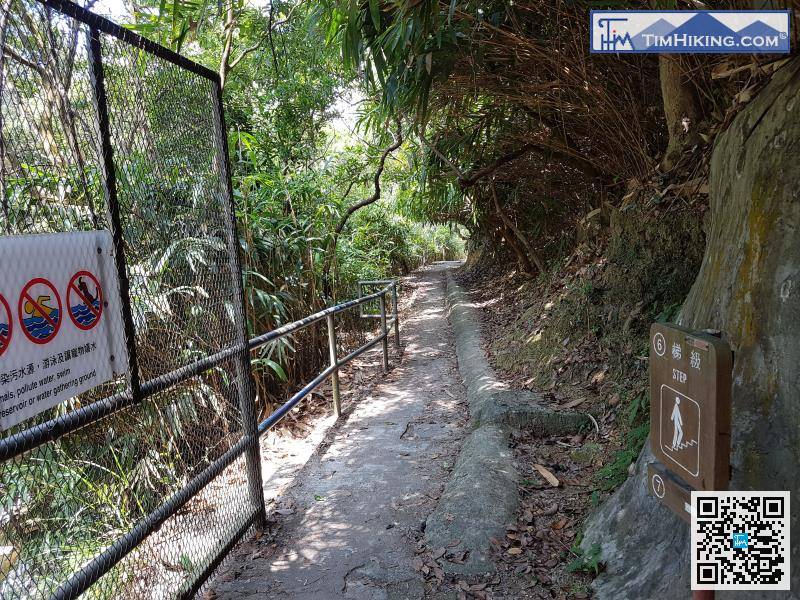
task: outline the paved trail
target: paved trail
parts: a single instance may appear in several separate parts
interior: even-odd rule
[[[415,288],[416,299],[401,320],[405,350],[401,366],[394,357],[392,371],[369,395],[354,406],[345,421],[330,430],[319,451],[303,468],[294,486],[285,494],[284,503],[294,506],[294,513],[285,518],[276,539],[248,545],[233,561],[231,566],[212,586],[211,596],[220,599],[282,598],[291,599],[322,598],[381,599],[421,598],[425,590],[423,578],[411,566],[426,517],[436,504],[458,448],[468,416],[461,379],[458,373],[444,301],[444,273],[450,265],[439,264],[414,274],[407,287]],[[381,377],[376,365],[375,377]]]

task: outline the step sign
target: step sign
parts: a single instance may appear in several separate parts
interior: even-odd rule
[[[651,402],[651,447],[655,456],[670,473],[695,490],[726,490],[729,477],[730,433],[730,414],[732,355],[729,345],[718,337],[669,324],[658,323],[651,326],[649,359]],[[667,505],[677,504],[674,498],[662,499],[652,484],[651,492]],[[666,485],[667,493],[676,486]]]
[[[0,238],[0,375],[0,430],[7,429],[125,373],[127,369],[127,356],[111,234],[107,230],[4,237]]]

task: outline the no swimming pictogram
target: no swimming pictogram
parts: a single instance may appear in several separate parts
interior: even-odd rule
[[[38,277],[30,280],[21,290],[18,306],[19,319],[23,332],[29,340],[37,344],[45,344],[54,339],[60,329],[63,309],[61,299],[54,285],[45,278]]]
[[[10,307],[4,296],[0,293],[0,356],[4,355],[10,344],[13,331],[13,325]]]
[[[91,272],[83,270],[74,274],[69,282],[67,292],[67,304],[70,318],[76,327],[85,331],[91,330],[99,323],[104,303],[102,289],[98,280]]]

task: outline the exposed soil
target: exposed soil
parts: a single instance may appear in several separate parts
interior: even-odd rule
[[[474,577],[450,577],[445,575],[440,566],[443,560],[456,561],[461,557],[451,555],[447,548],[420,550],[417,566],[427,577],[427,598],[441,600],[447,598],[491,600],[534,599],[580,599],[592,597],[589,585],[591,580],[589,560],[582,560],[573,547],[579,535],[580,526],[591,507],[591,476],[595,468],[593,459],[575,451],[581,447],[582,436],[539,438],[522,431],[513,434],[513,447],[517,469],[520,475],[520,504],[515,521],[507,525],[505,538],[493,540],[493,554],[497,570],[493,574]],[[550,482],[534,465],[541,467],[558,481]]]

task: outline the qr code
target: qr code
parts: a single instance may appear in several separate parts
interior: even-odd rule
[[[691,529],[692,560],[692,590],[790,590],[790,533],[789,526],[790,504],[789,492],[693,492],[691,496],[692,510]]]

